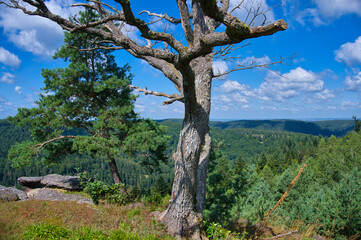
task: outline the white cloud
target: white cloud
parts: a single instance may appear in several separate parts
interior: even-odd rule
[[[0,47],[0,62],[1,62],[5,65],[12,67],[16,67],[16,68],[20,66],[21,61],[18,57],[18,56],[10,52],[2,47]]]
[[[322,15],[323,16],[327,18],[338,18],[342,16],[342,15],[351,14],[356,14],[360,16],[361,16],[361,1],[359,0],[315,0],[315,2],[319,10]]]
[[[263,100],[269,100],[273,99],[279,101],[283,101],[286,99],[298,96],[302,92],[318,92],[324,89],[324,82],[318,78],[320,77],[311,71],[308,71],[300,67],[292,70],[288,73],[281,75],[270,71],[267,75],[264,82],[255,91],[259,98]]]
[[[328,100],[333,98],[336,96],[330,91],[331,90],[325,89],[324,90],[316,94],[316,98],[317,98],[321,100]]]
[[[20,95],[21,95],[23,91],[22,92],[22,87],[20,86],[16,86],[15,88],[15,92]]]
[[[247,104],[248,102],[247,98],[241,94],[239,93],[231,93],[227,94],[223,94],[215,97],[213,99],[216,103],[221,105],[226,104],[224,105],[242,104]]]
[[[344,82],[344,83],[349,91],[356,91],[361,90],[361,73],[360,71],[357,75],[351,76],[347,76]]]
[[[319,10],[315,8],[308,8],[298,13],[296,19],[302,26],[305,26],[308,21],[312,22],[316,27],[327,24],[322,20],[322,19],[320,15]]]
[[[220,86],[220,90],[223,92],[229,93],[231,92],[240,91],[245,89],[244,85],[239,84],[237,81],[234,81],[228,80]]]
[[[345,100],[341,102],[341,109],[346,110],[358,108],[361,108],[361,103],[359,102],[354,102],[347,100]]]
[[[257,58],[253,56],[249,57],[248,57],[244,59],[243,59],[236,64],[238,64],[242,66],[248,67],[249,66],[259,65],[263,65],[271,63],[271,59],[267,56],[262,56],[264,57]]]
[[[224,61],[213,61],[212,64],[213,72],[215,76],[223,74],[228,71],[228,66],[226,62]]]
[[[219,91],[225,94],[214,97],[215,102],[221,104],[230,104],[239,103],[244,104],[249,102],[249,98],[257,99],[265,101],[269,101],[273,100],[281,102],[285,102],[287,99],[294,98],[300,95],[307,96],[303,98],[305,102],[313,103],[313,101],[310,97],[303,94],[308,94],[313,93],[313,99],[328,100],[334,98],[335,96],[333,92],[324,88],[324,82],[320,79],[321,75],[304,69],[299,67],[281,75],[270,70],[261,85],[257,88],[253,89],[246,85],[241,84],[236,81],[226,80],[218,89]]]
[[[311,22],[317,27],[323,25],[329,24],[334,20],[344,15],[351,14],[356,14],[361,16],[361,0],[314,0],[315,7],[305,9],[296,13],[296,19],[301,25],[305,26],[307,22]]]
[[[231,0],[230,3],[230,10],[234,9],[237,6],[242,2],[241,6],[234,11],[233,14],[238,17],[241,21],[243,21],[247,24],[253,26],[258,26],[264,23],[265,22],[266,24],[275,20],[274,12],[273,12],[271,7],[266,3],[266,0]],[[256,9],[260,9],[259,15],[255,18],[254,18]],[[254,19],[254,20],[252,22],[253,17]]]
[[[361,64],[361,36],[360,36],[354,41],[356,42],[348,42],[342,45],[339,49],[335,51],[335,57],[336,61],[343,62],[344,62],[348,65]]]
[[[274,111],[278,110],[278,108],[274,106],[263,106],[259,109],[264,110],[273,110]]]
[[[12,74],[6,72],[5,74],[4,72],[0,79],[0,82],[2,82],[10,84],[14,83],[14,77],[16,77]]]
[[[0,16],[0,26],[3,27],[4,31],[10,41],[20,48],[41,56],[52,56],[58,47],[59,48],[63,42],[63,31],[59,25],[47,19],[37,16],[33,16],[25,15],[22,11],[5,7],[1,7]],[[67,19],[72,15],[74,15],[80,8],[70,8],[70,4],[74,2],[70,0],[52,0],[46,2],[49,9],[54,13],[62,16]]]
[[[241,84],[236,81],[228,80],[226,81],[217,89],[224,93],[231,93],[238,92],[242,94],[243,96],[248,97],[255,97],[255,93],[254,92],[249,86],[242,84]]]

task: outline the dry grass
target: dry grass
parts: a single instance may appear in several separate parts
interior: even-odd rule
[[[95,230],[99,230],[105,232],[117,229],[122,229],[128,232],[135,232],[139,235],[155,235],[161,238],[168,238],[165,228],[150,216],[151,211],[150,207],[142,205],[134,206],[123,206],[109,205],[91,206],[84,204],[80,204],[73,202],[31,200],[18,202],[0,202],[0,239],[23,239],[27,226],[43,223],[55,225],[64,227],[68,229],[78,229],[82,227],[88,227]]]
[[[317,224],[307,224],[304,222],[300,220],[293,220],[291,224],[287,224],[286,226],[285,222],[286,222],[284,218],[275,214],[274,216],[268,219],[264,222],[263,222],[266,226],[271,227],[276,235],[285,233],[290,232],[297,231],[298,233],[297,234],[293,234],[281,239],[315,239],[316,234],[319,227]]]

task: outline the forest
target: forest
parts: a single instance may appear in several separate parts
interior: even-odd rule
[[[219,226],[237,232],[245,232],[250,226],[263,220],[298,228],[302,231],[312,230],[323,236],[338,239],[357,238],[361,232],[361,170],[361,133],[356,131],[353,120],[341,121],[308,122],[287,120],[277,121],[246,121],[249,128],[243,128],[246,122],[210,122],[213,141],[207,180],[207,188],[204,215],[205,226]],[[7,157],[10,147],[17,142],[31,139],[31,135],[26,128],[13,125],[6,120],[0,120],[0,127],[0,173],[1,185],[17,186],[16,179],[21,176],[36,176],[54,173],[69,175],[84,174],[89,177],[111,184],[112,178],[107,165],[103,159],[85,154],[69,154],[62,157],[58,162],[47,164],[37,162],[26,168],[13,168]],[[182,124],[179,120],[163,120],[158,123],[168,128],[166,133],[169,137],[167,151],[168,161],[153,169],[145,168],[138,159],[131,159],[126,155],[116,159],[122,182],[137,189],[143,197],[158,194],[164,196],[170,193],[174,164],[170,158],[177,145],[177,136]],[[266,214],[284,194],[290,184],[304,164],[307,165],[294,186],[280,206],[265,219]],[[280,128],[280,122],[285,126],[293,125],[294,130]],[[336,132],[344,134],[327,136],[329,132]],[[299,133],[297,129],[303,129],[309,134]],[[269,122],[275,122],[273,130]],[[317,129],[310,135],[310,129]],[[311,127],[307,129],[302,127],[306,125]]]

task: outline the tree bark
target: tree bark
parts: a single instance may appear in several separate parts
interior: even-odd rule
[[[109,157],[108,160],[109,165],[113,179],[114,183],[116,184],[121,183],[121,181],[119,173],[115,159],[113,157]]]
[[[178,237],[186,237],[192,239],[200,239],[202,234],[202,218],[205,194],[207,170],[211,139],[209,135],[209,118],[211,102],[212,62],[212,53],[203,57],[199,57],[195,59],[186,67],[181,70],[183,77],[183,87],[185,111],[185,115],[176,153],[174,154],[175,166],[175,178],[173,184],[171,200],[170,204],[168,208],[161,217],[162,222],[168,227],[169,232]]]

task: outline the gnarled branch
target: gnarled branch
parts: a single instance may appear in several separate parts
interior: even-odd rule
[[[74,138],[78,137],[73,135],[70,135],[66,136],[60,136],[49,140],[39,144],[34,145],[34,149],[36,152],[37,153],[44,147],[50,143],[51,143],[58,140],[69,138]]]
[[[281,58],[277,61],[275,61],[267,63],[257,63],[257,60],[255,59],[247,64],[240,63],[235,65],[233,68],[228,71],[224,72],[225,73],[214,74],[214,77],[218,78],[229,74],[229,73],[237,71],[253,69],[254,68],[265,68],[270,69],[270,66],[273,66],[279,64],[287,64],[287,61],[293,61],[291,60],[295,57],[294,56],[293,54],[292,56],[283,58],[284,57],[279,57]],[[233,61],[240,58],[234,57]]]
[[[149,90],[147,88],[143,89],[136,86],[130,85],[128,86],[139,91],[139,92],[143,92],[146,95],[151,95],[165,97],[171,99],[163,102],[163,105],[167,105],[172,103],[176,101],[184,102],[183,101],[184,97],[177,94],[166,94],[166,93]]]
[[[163,14],[151,13],[151,12],[146,10],[142,10],[139,14],[146,13],[150,16],[157,17],[160,19],[158,20],[164,19],[173,24],[177,24],[181,23],[181,19],[177,19],[168,15],[167,13]]]

